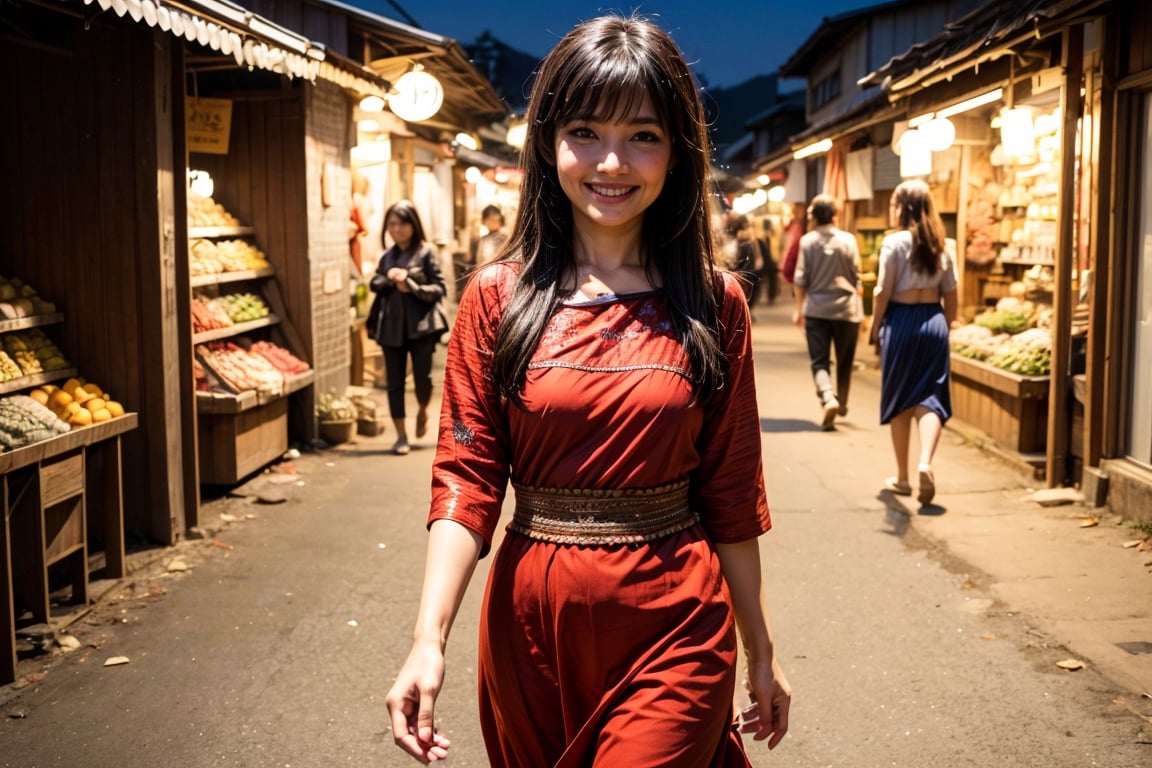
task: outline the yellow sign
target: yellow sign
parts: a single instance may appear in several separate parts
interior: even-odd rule
[[[210,154],[228,154],[232,106],[232,101],[227,99],[203,98],[188,97],[186,101],[186,138],[189,151]]]

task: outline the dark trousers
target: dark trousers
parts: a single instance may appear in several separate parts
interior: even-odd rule
[[[414,385],[417,402],[423,408],[430,402],[432,390],[431,371],[433,353],[438,342],[438,336],[434,334],[416,339],[407,340],[404,347],[382,346],[386,376],[386,385],[390,414],[395,419],[405,418],[405,387],[408,357],[411,357]]]
[[[818,396],[822,399],[826,391],[833,389],[842,408],[847,406],[852,371],[860,324],[855,322],[805,317],[805,330],[812,372]],[[835,348],[836,384],[834,391],[829,372],[831,365],[831,352]]]

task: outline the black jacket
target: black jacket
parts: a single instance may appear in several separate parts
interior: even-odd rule
[[[427,243],[410,251],[402,252],[394,245],[381,256],[370,284],[371,290],[377,294],[369,314],[367,329],[381,346],[402,347],[406,340],[445,333],[447,324],[440,302],[446,295],[446,284],[434,252]],[[407,293],[401,292],[385,275],[393,266],[407,269]]]

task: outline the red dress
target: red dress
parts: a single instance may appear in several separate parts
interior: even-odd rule
[[[563,306],[551,320],[528,369],[523,409],[502,400],[488,375],[496,331],[516,281],[516,266],[498,263],[477,271],[461,300],[447,355],[439,444],[434,465],[431,521],[447,517],[479,533],[490,546],[509,480],[529,487],[571,489],[643,489],[689,480],[691,508],[700,515],[700,524],[646,544],[601,546],[556,545],[508,531],[491,568],[481,621],[479,674],[481,721],[491,764],[496,768],[707,767],[750,766],[732,722],[736,669],[736,638],[730,600],[712,542],[736,542],[754,538],[771,528],[764,488],[747,306],[737,280],[725,274],[720,337],[731,367],[723,393],[707,407],[689,406],[688,358],[674,335],[660,291]]]

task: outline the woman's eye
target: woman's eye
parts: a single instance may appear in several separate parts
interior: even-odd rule
[[[658,134],[648,131],[644,131],[639,133],[635,136],[635,140],[642,142],[660,142],[661,138]]]
[[[586,139],[595,138],[595,134],[589,127],[577,125],[568,128],[566,132],[571,136],[575,138]]]

